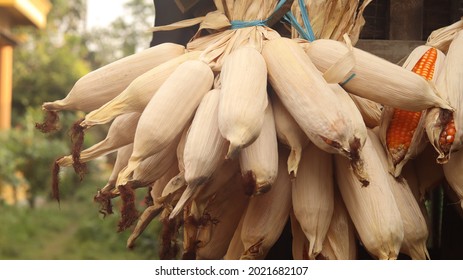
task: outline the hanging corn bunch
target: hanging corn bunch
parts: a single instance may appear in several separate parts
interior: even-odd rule
[[[444,137],[454,136],[451,148],[444,152],[444,157],[460,148],[460,114],[457,90],[461,72],[461,36],[452,26],[435,36],[434,42],[414,50],[402,68],[354,46],[364,23],[363,11],[371,1],[321,1],[309,0],[287,1],[215,0],[216,10],[202,17],[153,28],[155,32],[200,24],[198,31],[185,47],[166,43],[150,50],[150,55],[155,56],[148,67],[148,54],[134,55],[90,73],[77,82],[74,89],[62,100],[44,104],[46,111],[81,110],[89,113],[73,127],[73,154],[58,160],[54,167],[73,165],[83,168],[83,162],[116,150],[118,156],[108,183],[95,196],[103,214],[112,214],[111,199],[121,198],[119,231],[132,229],[127,245],[130,249],[152,220],[162,222],[160,259],[264,259],[290,219],[293,238],[293,259],[356,259],[358,240],[374,258],[396,259],[400,251],[416,259],[429,258],[424,244],[428,234],[424,217],[416,200],[423,185],[415,171],[409,172],[414,191],[406,182],[397,181],[388,172],[398,176],[406,162],[422,150],[419,140],[424,138],[424,127],[434,146]],[[82,152],[83,133],[90,127],[112,122],[106,140]],[[444,167],[448,181],[458,191],[458,180],[453,171],[459,167],[458,152]],[[148,206],[142,212],[137,208],[135,190],[149,187]],[[293,34],[280,34],[271,27],[283,17],[291,23]],[[400,128],[401,116],[408,113],[412,110],[411,128]],[[381,125],[382,146],[368,129]],[[111,71],[120,75],[130,72],[125,78],[108,77]],[[454,131],[447,127],[449,115],[453,116]],[[456,61],[443,63],[444,53]],[[442,180],[438,173],[432,182]],[[396,142],[404,133],[407,139]],[[90,96],[86,89],[92,89],[94,96]]]

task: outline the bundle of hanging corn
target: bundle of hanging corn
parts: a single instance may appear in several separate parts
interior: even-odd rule
[[[65,99],[43,104],[50,117],[60,110],[82,110],[88,113],[83,120],[77,121],[72,129],[73,150],[71,155],[58,159],[55,164],[53,194],[59,200],[59,166],[72,166],[82,176],[86,173],[85,162],[117,150],[117,159],[108,182],[95,196],[103,214],[113,214],[111,200],[121,198],[119,230],[134,229],[126,245],[131,248],[152,220],[159,219],[163,224],[160,258],[178,258],[181,251],[183,259],[264,259],[281,234],[286,223],[291,220],[294,259],[334,259],[355,258],[358,240],[374,258],[396,259],[400,251],[415,259],[429,258],[425,244],[428,233],[417,195],[417,186],[400,179],[400,171],[405,162],[422,150],[418,140],[425,138],[424,128],[398,147],[394,141],[402,136],[392,123],[403,114],[385,108],[428,113],[412,117],[416,124],[439,130],[438,140],[455,137],[446,153],[459,149],[459,103],[451,89],[458,78],[450,75],[452,67],[460,67],[457,62],[441,63],[445,55],[459,57],[459,37],[446,29],[427,47],[412,53],[405,65],[401,67],[354,47],[364,23],[362,12],[371,1],[288,1],[214,0],[217,10],[202,17],[153,28],[155,32],[199,24],[199,30],[186,47],[167,43],[112,63],[81,78]],[[90,127],[112,122],[111,127],[105,140],[81,152],[84,133]],[[135,202],[135,189],[149,188],[147,208],[140,214]],[[280,34],[271,27],[283,18],[293,27],[292,34]],[[448,175],[456,190],[463,185],[458,176]],[[380,125],[382,145],[371,129]],[[442,67],[445,78],[434,86]],[[44,123],[42,129],[50,130],[52,123]],[[448,46],[448,52],[438,46]]]

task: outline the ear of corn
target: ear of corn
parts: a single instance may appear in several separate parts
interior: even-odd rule
[[[332,155],[320,150],[314,144],[309,144],[303,151],[300,165],[299,174],[293,182],[292,193],[292,202],[294,214],[298,221],[309,242],[309,246],[307,251],[309,259],[315,259],[322,249],[322,245],[329,227],[334,208],[333,189],[333,182]]]
[[[243,178],[249,179],[253,182],[249,182],[254,186],[253,194],[258,195],[266,192],[270,189],[276,178],[278,170],[278,146],[275,128],[274,116],[271,103],[269,103],[264,113],[265,114],[262,129],[257,139],[250,145],[241,150],[239,158],[240,165]]]
[[[187,53],[165,62],[140,75],[135,79],[122,91],[115,97],[97,109],[92,111],[86,115],[84,120],[80,124],[82,127],[87,128],[95,125],[107,123],[119,115],[131,112],[142,112],[153,96],[168,78],[180,65],[187,61],[194,60],[199,57],[199,52],[187,52]],[[179,78],[178,74],[176,77]]]
[[[226,59],[222,68],[221,74],[221,89],[218,116],[219,129],[223,137],[230,142],[227,157],[232,158],[236,157],[241,149],[250,145],[259,136],[264,120],[264,112],[268,103],[266,90],[267,82],[267,72],[265,62],[261,55],[256,49],[249,47],[242,47],[233,51]]]
[[[173,141],[177,135],[181,134],[188,122],[192,117],[203,96],[209,91],[212,86],[214,77],[212,71],[208,65],[201,61],[197,60],[191,60],[182,63],[162,85],[147,105],[141,116],[136,130],[134,142],[134,150],[126,170],[119,175],[118,181],[122,182],[131,175],[134,170],[138,167],[142,160],[161,151]],[[182,83],[178,82],[182,79]]]
[[[291,211],[290,214],[290,218],[292,238],[292,254],[293,260],[307,260],[308,258],[308,252],[309,242],[296,217],[295,216],[293,211]]]
[[[441,74],[438,78],[437,87],[443,94],[450,104],[455,108],[455,112],[451,112],[444,110],[433,109],[430,113],[426,125],[426,130],[431,143],[439,154],[437,160],[440,163],[446,163],[452,151],[458,151],[463,145],[463,119],[462,106],[463,100],[462,96],[463,88],[463,71],[461,66],[463,63],[463,30],[457,32],[450,45],[445,63],[444,68]]]
[[[85,75],[77,81],[69,93],[64,99],[51,102],[45,102],[42,106],[44,110],[50,111],[71,110],[78,110],[88,112],[98,108],[118,95],[135,79],[152,68],[183,54],[186,50],[183,46],[171,43],[164,43],[123,58],[104,66]]]
[[[366,170],[370,176],[370,186],[362,188],[349,166],[348,160],[338,155],[335,156],[336,168],[336,178],[339,189],[349,214],[352,219],[361,241],[369,253],[379,259],[396,259],[402,244],[404,233],[402,219],[395,200],[389,185],[387,172],[385,172],[376,150],[368,136],[363,150],[364,154],[364,165]]]
[[[403,222],[404,236],[401,251],[409,256],[413,259],[420,259],[422,260],[429,259],[429,254],[426,247],[428,235],[428,230],[426,221],[417,202],[406,181],[402,178],[395,179],[391,174],[388,174],[389,185],[395,200]],[[387,156],[379,139],[374,132],[370,131],[369,134],[371,140],[376,149],[385,169],[387,168],[388,164]]]
[[[389,162],[389,170],[396,178],[400,175],[402,168],[409,159],[414,157],[424,149],[426,142],[424,136],[424,124],[426,111],[410,111],[392,108],[387,106],[383,111],[380,129],[381,141],[386,148]],[[403,66],[405,69],[410,70],[420,76],[429,81],[435,81],[439,73],[445,57],[443,53],[434,48],[426,46],[420,46],[414,49]]]
[[[350,158],[354,161],[352,155],[358,155],[364,140],[357,135],[356,126],[352,126],[352,111],[345,105],[339,101],[339,97],[328,84],[299,45],[295,41],[285,38],[279,38],[267,42],[262,53],[267,62],[270,83],[286,108],[294,118],[301,128],[315,145],[324,150],[331,153],[339,153]],[[366,185],[368,181],[361,172],[357,172]]]
[[[355,233],[355,229],[351,219],[348,213],[345,205],[338,190],[334,191],[334,210],[330,225],[320,255],[322,259],[335,260],[354,260],[357,256],[357,247]]]
[[[443,27],[433,31],[430,35],[427,40],[426,45],[435,47],[445,53],[447,53],[450,45],[453,40],[459,31],[463,30],[463,19],[461,19],[448,26]]]
[[[221,200],[219,192],[216,196],[212,197],[205,210],[205,215],[211,217],[211,220],[206,227],[200,227],[198,233],[198,242],[197,259],[222,259],[226,253],[234,234],[234,231],[238,225],[249,199],[245,194],[242,188],[242,182],[239,180],[233,180],[223,187],[221,191],[225,199]],[[233,191],[226,191],[230,189]]]
[[[273,91],[270,95],[272,103],[273,109],[274,114],[275,126],[276,131],[279,142],[289,147],[290,147],[291,151],[287,161],[288,169],[288,173],[293,177],[297,176],[298,167],[301,157],[302,150],[309,142],[307,135],[303,132],[297,123],[284,106]]]
[[[104,140],[81,152],[80,157],[81,162],[86,162],[105,155],[114,151],[123,146],[133,143],[136,127],[141,113],[136,112],[122,115],[116,118],[110,127]],[[61,166],[71,166],[73,163],[73,158],[71,154],[58,160],[58,164]]]
[[[444,100],[436,94],[436,89],[428,82],[421,77],[401,67],[360,49],[353,47],[353,53],[355,60],[355,64],[351,71],[347,74],[346,79],[354,74],[356,75],[343,86],[348,92],[371,100],[380,104],[387,105],[396,108],[413,111],[420,111],[432,107],[439,107],[452,110],[452,107]],[[321,39],[308,44],[305,49],[306,52],[320,71],[325,72],[348,52],[348,48],[343,43],[332,40]]]
[[[283,230],[289,215],[291,207],[291,182],[287,170],[286,160],[280,158],[277,178],[270,191],[262,195],[252,197],[246,210],[241,232],[241,237],[245,250],[239,259],[264,259],[270,249],[277,240]],[[286,151],[284,154],[287,155]]]

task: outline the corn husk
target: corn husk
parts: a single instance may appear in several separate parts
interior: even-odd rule
[[[186,61],[194,60],[199,57],[199,52],[188,52],[180,56],[165,62],[140,75],[135,79],[118,95],[100,107],[92,111],[86,115],[84,120],[80,124],[81,127],[88,128],[95,125],[107,123],[119,115],[131,112],[143,112],[143,111],[153,96],[163,84],[174,72],[178,67]]]
[[[226,253],[235,230],[239,223],[242,215],[246,208],[249,198],[244,192],[240,180],[232,180],[232,185],[228,185],[221,188],[221,192],[211,198],[205,210],[205,215],[211,217],[205,226],[200,226],[198,230],[198,240],[197,259],[222,259]]]
[[[223,137],[230,142],[227,157],[232,158],[236,157],[241,149],[250,145],[259,136],[264,120],[264,111],[268,104],[266,88],[267,84],[267,73],[265,61],[262,56],[256,49],[249,47],[242,47],[232,52],[225,60],[220,76],[221,84],[221,90],[218,115],[218,122],[220,131]]]
[[[448,162],[443,165],[443,170],[447,181],[451,189],[452,189],[459,200],[460,206],[463,210],[463,171],[462,173],[463,167],[463,152],[459,151],[460,152],[455,152]]]
[[[355,234],[355,229],[339,191],[334,191],[334,210],[330,225],[323,244],[322,250],[319,257],[323,259],[334,260],[355,260],[357,257],[357,246]]]
[[[249,184],[254,185],[253,192],[254,195],[258,195],[267,192],[275,181],[278,170],[278,145],[275,127],[274,116],[271,103],[268,103],[264,113],[264,122],[259,136],[252,144],[247,147],[242,149],[240,153],[239,159],[242,175],[246,180],[250,180]]]
[[[406,180],[402,178],[396,178],[389,174],[388,178],[390,187],[402,218],[404,235],[401,251],[409,256],[413,259],[425,260],[430,258],[426,247],[428,236],[428,230],[426,220],[421,211],[420,207],[415,198]],[[388,165],[388,158],[378,137],[374,132],[370,131],[369,134],[371,140],[376,149],[385,169]]]
[[[385,106],[382,113],[380,128],[380,139],[387,152],[388,162],[388,169],[390,173],[397,177],[401,174],[401,170],[408,160],[415,157],[424,150],[427,144],[427,140],[425,137],[425,130],[426,110],[422,111],[419,121],[415,130],[412,132],[413,134],[409,147],[404,147],[398,150],[391,150],[387,145],[387,140],[388,130],[392,121],[395,108]],[[427,46],[418,46],[412,51],[403,65],[404,68],[410,71],[414,68],[421,58],[431,47]],[[431,81],[435,82],[441,71],[444,65],[445,56],[441,51],[437,50],[437,55],[434,67],[434,72],[432,76]]]
[[[352,69],[350,63],[345,71],[345,75],[337,82],[343,82],[343,88],[352,94],[357,95],[381,104],[405,110],[414,111],[420,111],[432,107],[440,107],[446,109],[452,110],[452,107],[438,95],[434,85],[421,77],[401,67],[360,49],[354,47],[351,54],[355,62]],[[350,55],[350,50],[345,44],[333,40],[321,39],[310,43],[301,43],[307,54],[312,60],[315,65],[320,71],[325,72],[339,60],[344,59]]]
[[[380,125],[380,122],[382,111],[383,106],[377,103],[367,99],[352,94],[348,94],[352,99],[357,107],[357,108],[361,114],[365,124],[367,128],[373,128]]]
[[[448,26],[443,27],[433,31],[430,35],[427,40],[426,45],[430,46],[435,47],[445,53],[447,53],[450,45],[452,41],[455,37],[457,33],[463,29],[463,18],[458,21]]]
[[[181,133],[192,117],[203,96],[211,89],[214,77],[212,71],[208,65],[201,61],[197,60],[190,60],[181,64],[159,89],[147,105],[141,116],[136,130],[134,142],[134,150],[126,170],[119,175],[118,182],[124,182],[140,164],[142,160],[161,151],[171,143]]]
[[[462,95],[463,89],[463,71],[461,66],[463,63],[463,31],[457,32],[450,45],[444,67],[441,74],[438,78],[437,85],[438,90],[442,93],[443,97],[455,108],[455,112],[449,112],[445,110],[431,109],[426,120],[426,132],[431,143],[435,148],[438,153],[437,161],[440,163],[446,163],[451,155],[452,151],[458,151],[463,145],[463,117],[462,108],[463,99]],[[448,147],[440,145],[440,141],[441,135],[447,124],[453,118],[456,130],[453,143]]]
[[[290,219],[292,238],[292,254],[293,260],[307,260],[308,258],[308,252],[309,242],[296,217],[295,216],[293,211],[291,211],[290,214]]]
[[[262,53],[267,62],[270,83],[286,108],[313,143],[323,150],[332,153],[339,153],[351,159],[360,180],[367,184],[368,180],[362,170],[357,157],[365,139],[363,135],[358,135],[357,126],[351,119],[352,110],[340,101],[340,96],[335,93],[312,63],[310,59],[295,41],[285,38],[270,40],[265,46]]]
[[[116,118],[110,127],[104,140],[101,141],[89,148],[84,150],[80,154],[80,162],[86,162],[108,154],[118,149],[119,148],[127,145],[133,143],[136,127],[141,114],[137,112],[122,115]],[[61,167],[73,165],[73,155],[69,155],[59,159],[57,162]]]
[[[89,112],[98,108],[118,95],[136,78],[151,69],[185,53],[185,47],[181,45],[170,43],[164,43],[115,61],[109,64],[95,70],[85,75],[78,80],[68,94],[64,99],[51,102],[45,102],[41,108],[48,111],[73,110],[77,110]]]
[[[242,223],[243,225],[244,217],[246,215],[242,215],[238,224],[235,230],[234,231],[233,236],[231,240],[227,249],[227,251],[223,258],[225,260],[239,260],[245,249],[243,243],[241,239]]]
[[[309,242],[309,246],[307,252],[308,259],[315,259],[322,249],[322,245],[329,227],[334,208],[333,189],[333,180],[332,155],[324,152],[319,149],[313,144],[309,144],[303,151],[300,166],[300,172],[293,182],[292,193],[292,202],[294,214],[307,238]]]
[[[308,138],[288,111],[281,102],[279,98],[274,93],[270,94],[274,115],[275,127],[277,135],[279,142],[289,147],[291,151],[287,161],[288,168],[288,172],[291,177],[296,177],[301,156],[302,150],[309,142]]]
[[[287,170],[286,160],[280,158],[279,163],[278,176],[270,191],[262,195],[252,197],[246,210],[241,232],[241,237],[245,250],[239,259],[264,259],[270,249],[275,243],[282,232],[288,218],[291,207],[291,193],[290,189],[291,183]],[[283,153],[286,157],[288,153]]]
[[[363,150],[365,156],[364,161],[364,166],[370,177],[370,186],[362,188],[349,166],[348,160],[338,155],[335,156],[336,174],[337,183],[345,205],[358,233],[360,239],[368,252],[378,259],[396,259],[402,244],[404,233],[402,219],[388,181],[388,174],[383,167],[380,159],[374,146],[368,137]]]

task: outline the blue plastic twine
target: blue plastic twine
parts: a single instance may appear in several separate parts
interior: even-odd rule
[[[271,18],[275,12],[279,10],[284,4],[287,1],[285,0],[280,0],[271,16],[268,18],[264,20],[243,21],[237,20],[231,21],[231,29],[237,29],[249,27],[258,26],[267,26],[267,21],[268,23],[269,18]]]
[[[309,17],[306,6],[304,0],[298,0],[299,6],[300,6],[301,14],[304,25],[304,27],[301,26],[297,21],[295,17],[291,11],[286,14],[284,18],[293,26],[303,39],[304,39],[310,42],[314,41],[316,39],[311,25],[310,22]]]

